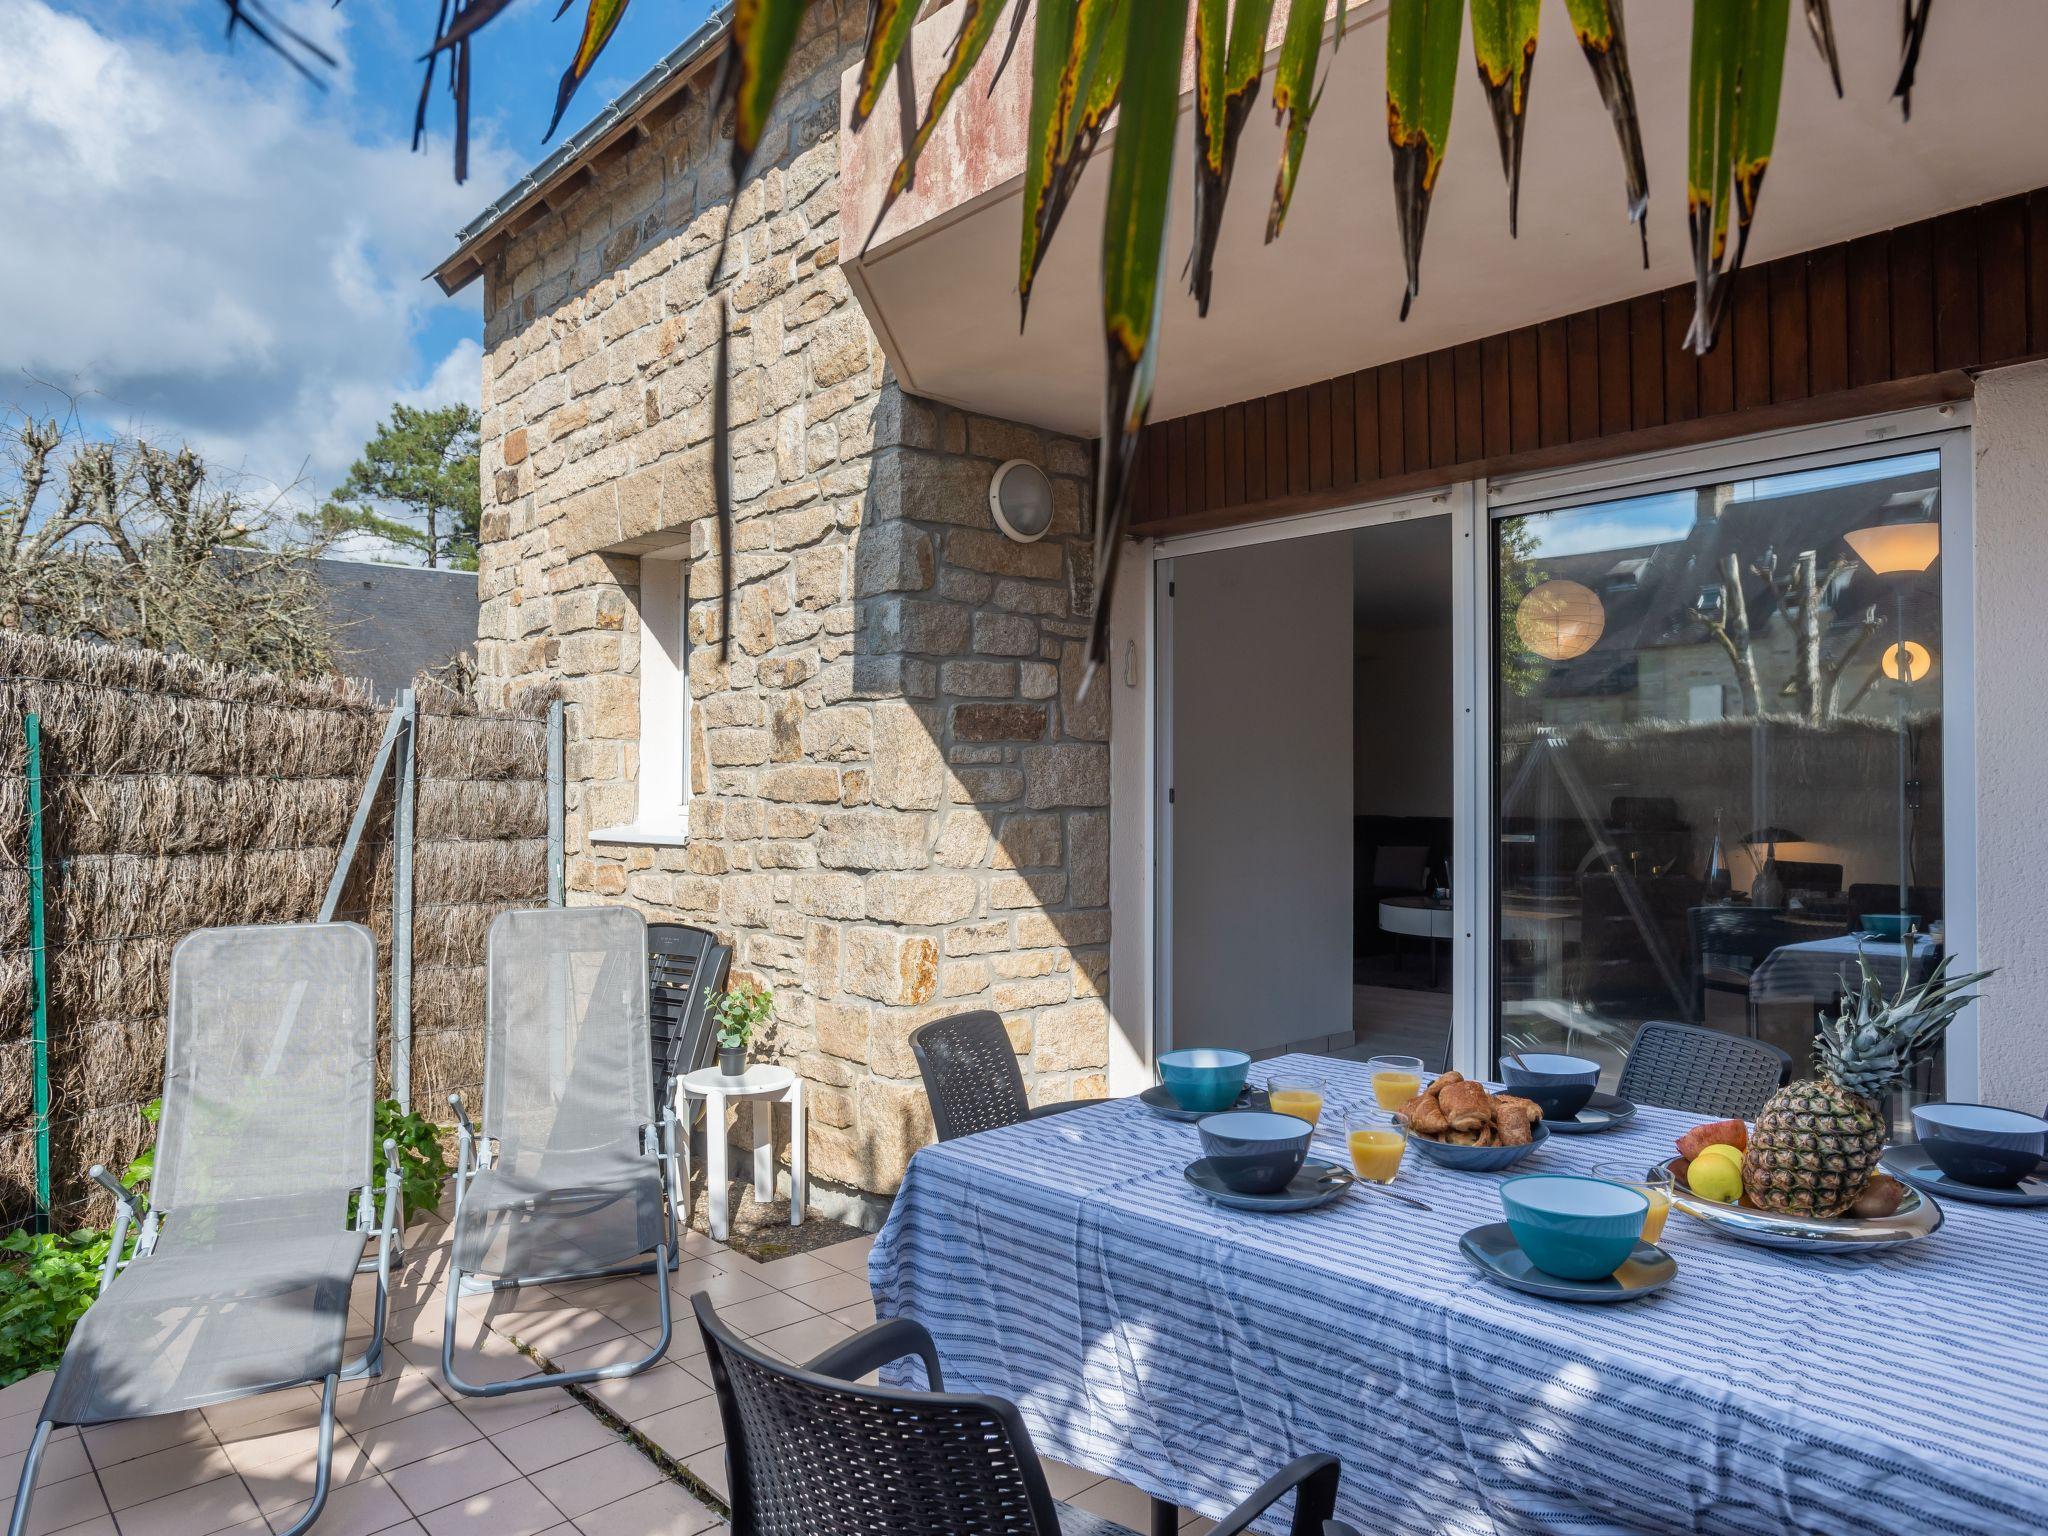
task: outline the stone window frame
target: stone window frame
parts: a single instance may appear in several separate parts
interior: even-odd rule
[[[640,556],[638,613],[639,735],[635,778],[638,796],[636,816],[631,824],[595,830],[591,841],[677,847],[687,840],[690,802],[692,705],[689,677],[688,594],[688,545]]]

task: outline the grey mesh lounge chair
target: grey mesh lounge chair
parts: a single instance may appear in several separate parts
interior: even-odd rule
[[[471,1123],[459,1095],[450,1096],[459,1121],[454,1232],[442,1347],[443,1378],[460,1393],[486,1397],[636,1374],[661,1360],[671,1335],[671,1306],[666,1282],[660,1287],[660,1339],[647,1357],[597,1368],[474,1385],[459,1378],[453,1362],[457,1304],[465,1276],[488,1276],[498,1287],[664,1271],[678,1246],[676,1214],[683,1206],[673,1109],[653,1119],[646,924],[635,910],[596,907],[506,912],[493,921],[488,940],[484,1133]]]
[[[322,1384],[316,1481],[309,1508],[282,1536],[298,1536],[318,1519],[328,1495],[338,1382],[380,1372],[390,1267],[398,1239],[396,1147],[386,1141],[381,1210],[374,1210],[371,1183],[375,1093],[376,951],[368,930],[352,923],[203,929],[181,940],[172,958],[165,1081],[150,1208],[131,1261],[117,1259],[136,1213],[126,1192],[100,1167],[91,1172],[120,1202],[100,1296],[82,1318],[60,1362],[22,1469],[8,1536],[25,1531],[38,1466],[53,1426],[94,1424],[184,1411],[296,1385]],[[373,1333],[360,1357],[343,1362],[352,1285],[371,1235],[378,1237]]]
[[[1027,1428],[1015,1406],[996,1397],[945,1391],[935,1345],[924,1327],[903,1317],[874,1324],[799,1367],[779,1360],[725,1326],[701,1291],[692,1297],[723,1422],[733,1536],[1135,1536],[1127,1528],[1054,1500]],[[1341,1472],[1336,1457],[1312,1453],[1297,1458],[1266,1481],[1212,1528],[1212,1536],[1239,1536],[1290,1492],[1297,1495],[1289,1536],[1320,1536],[1335,1507]],[[894,1361],[915,1356],[922,1361],[930,1392],[863,1385],[859,1379]],[[1156,1504],[1155,1522],[1172,1507]]]

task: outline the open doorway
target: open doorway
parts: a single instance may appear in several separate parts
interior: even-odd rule
[[[1452,519],[1438,514],[1177,556],[1159,567],[1162,637],[1169,660],[1161,675],[1162,1031],[1173,1046],[1236,1045],[1261,1056],[1303,1050],[1335,1055],[1414,1054],[1437,1069],[1449,1064],[1454,963],[1449,884],[1453,844],[1453,628]]]

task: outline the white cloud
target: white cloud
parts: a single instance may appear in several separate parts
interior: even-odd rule
[[[186,438],[219,463],[284,483],[304,472],[316,488],[338,477],[394,398],[420,404],[477,398],[479,347],[465,336],[429,369],[416,354],[421,329],[447,302],[421,275],[453,246],[452,231],[521,169],[513,156],[488,141],[473,143],[470,185],[454,185],[445,148],[410,154],[408,121],[379,120],[390,108],[355,98],[345,62],[327,96],[310,91],[276,59],[246,44],[228,54],[101,25],[38,0],[0,0],[0,215],[0,394],[25,373],[91,396],[89,411],[118,425]],[[344,22],[323,2],[286,11],[346,61]],[[474,291],[454,303],[473,313]]]

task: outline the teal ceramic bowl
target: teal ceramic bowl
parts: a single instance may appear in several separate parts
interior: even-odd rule
[[[1573,1175],[1533,1174],[1506,1180],[1499,1191],[1507,1222],[1525,1255],[1536,1268],[1559,1278],[1589,1281],[1609,1276],[1627,1260],[1637,1244],[1648,1208],[1648,1198],[1640,1190],[1598,1179]]]
[[[1167,1052],[1157,1059],[1159,1078],[1181,1109],[1200,1112],[1222,1111],[1235,1103],[1242,1091],[1251,1059],[1244,1051],[1214,1048],[1194,1048]]]
[[[1863,931],[1871,936],[1894,941],[1902,939],[1909,928],[1919,923],[1919,918],[1912,914],[1886,914],[1870,913],[1861,918]]]

